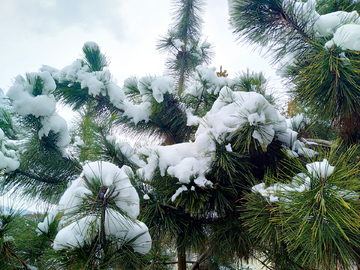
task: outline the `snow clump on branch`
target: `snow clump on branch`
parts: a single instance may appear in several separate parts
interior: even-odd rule
[[[16,170],[20,166],[20,162],[19,162],[17,153],[14,149],[13,151],[14,146],[11,141],[7,140],[5,135],[2,129],[0,129],[0,170],[5,169],[6,172]]]
[[[56,144],[66,157],[65,147],[70,143],[70,138],[66,120],[64,119],[56,113],[56,102],[52,92],[56,89],[55,81],[49,72],[45,70],[38,73],[35,72],[26,74],[26,79],[19,75],[15,79],[14,85],[8,90],[7,95],[11,102],[13,108],[15,112],[22,116],[32,115],[40,120],[42,126],[38,133],[40,139],[44,136],[48,136],[50,131],[58,134],[59,138]]]
[[[135,251],[144,254],[148,253],[151,247],[151,238],[146,225],[136,219],[139,214],[139,197],[137,192],[131,183],[126,171],[130,167],[124,166],[121,169],[113,164],[106,162],[92,162],[84,165],[82,174],[75,180],[71,184],[61,198],[57,209],[64,214],[59,223],[61,228],[54,241],[54,250],[60,250],[75,247],[80,247],[91,242],[91,238],[92,232],[100,230],[102,222],[104,223],[105,233],[107,237],[116,239],[119,246],[126,242],[136,239],[130,243]],[[86,211],[83,216],[78,214],[84,204],[93,205],[91,209]],[[99,207],[105,210],[105,216],[103,222],[100,218]],[[42,224],[38,226],[42,231],[46,231],[46,227]]]
[[[252,134],[253,139],[258,142],[265,152],[269,144],[275,139],[281,142],[285,148],[295,145],[297,133],[290,128],[285,120],[263,96],[257,93],[253,92],[232,91],[229,87],[223,86],[220,91],[217,99],[214,103],[210,111],[202,118],[193,116],[190,111],[187,111],[187,117],[191,119],[187,124],[192,124],[197,123],[199,126],[195,134],[195,141],[173,145],[163,146],[150,146],[139,149],[137,153],[147,156],[147,164],[143,168],[139,169],[139,174],[144,176],[147,180],[151,181],[157,167],[160,171],[161,176],[169,175],[178,179],[180,186],[172,198],[173,202],[180,193],[190,190],[185,185],[195,185],[202,188],[208,187],[209,188],[213,187],[213,183],[205,177],[215,159],[216,143],[222,144],[235,133],[241,130],[246,126],[251,126],[255,129]],[[198,71],[204,80],[205,76],[209,82],[216,85],[221,85],[211,73],[214,73],[214,69],[207,69],[202,67],[198,67]],[[231,149],[231,145],[227,144],[226,149]],[[298,147],[295,151],[303,148]],[[233,82],[229,79],[229,83]]]
[[[352,191],[344,189],[341,189],[332,183],[333,181],[330,177],[334,174],[335,167],[330,165],[326,158],[323,161],[310,163],[306,165],[306,172],[298,173],[293,179],[293,181],[287,184],[283,183],[279,183],[266,187],[266,183],[261,183],[252,187],[252,191],[256,193],[260,193],[269,203],[282,201],[291,202],[292,194],[306,192],[304,191],[315,190],[320,186],[326,186],[326,193],[329,196],[340,196],[346,200],[355,200],[359,199],[359,195]]]

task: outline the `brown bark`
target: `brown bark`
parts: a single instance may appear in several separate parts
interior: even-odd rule
[[[183,246],[177,248],[178,264],[178,270],[186,270],[186,258],[185,247],[181,247]]]

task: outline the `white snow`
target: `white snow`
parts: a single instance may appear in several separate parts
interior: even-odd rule
[[[310,20],[310,22],[314,22],[315,21],[319,18],[319,14],[317,13],[315,9],[316,5],[316,0],[309,0],[306,2],[299,1],[295,0],[284,0],[282,3],[284,9],[287,10],[292,10],[296,15],[299,19],[308,20]]]
[[[318,154],[316,151],[308,148],[306,148],[305,143],[302,142],[298,140],[296,140],[293,145],[292,148],[292,150],[296,152],[300,155],[309,157],[310,158],[311,158]]]
[[[17,170],[20,165],[20,163],[18,159],[18,153],[10,148],[11,147],[15,147],[10,143],[9,143],[2,129],[0,127],[0,170],[4,168],[6,172]]]
[[[197,126],[201,120],[201,118],[197,116],[194,116],[191,109],[187,109],[189,110],[186,110],[187,122],[187,126],[191,126],[193,125]]]
[[[180,41],[180,39],[174,39],[173,42],[175,47],[178,47],[176,48],[181,49],[181,47],[185,45],[184,42]]]
[[[151,83],[151,88],[153,92],[153,96],[155,100],[159,103],[163,102],[163,95],[167,93],[172,94],[170,93],[174,93],[175,89],[175,79],[171,77],[167,76],[161,76],[159,77],[155,77],[153,81]]]
[[[55,219],[59,212],[58,208],[56,208],[53,210],[45,217],[44,221],[39,223],[37,227],[36,231],[38,234],[38,235],[42,234],[46,234],[49,232],[49,228],[50,224],[54,222]]]
[[[205,42],[199,47],[202,49],[207,49],[211,47],[211,43]]]
[[[70,143],[70,136],[68,132],[68,129],[66,120],[59,115],[55,112],[52,115],[41,118],[42,128],[38,131],[39,137],[40,140],[43,136],[48,136],[50,130],[60,135],[58,141],[57,140],[57,145],[59,148],[64,150],[66,146]]]
[[[78,136],[75,136],[74,139],[74,146],[83,146],[85,144],[82,139]]]
[[[212,109],[202,118],[193,116],[190,110],[187,112],[188,120],[188,124],[199,125],[195,135],[195,141],[191,142],[165,146],[149,146],[139,149],[138,153],[147,156],[147,164],[139,169],[138,173],[144,176],[150,182],[157,167],[160,171],[161,176],[168,174],[178,179],[178,183],[180,187],[173,196],[173,201],[181,192],[185,191],[186,185],[193,183],[199,187],[204,188],[211,188],[213,183],[206,178],[206,174],[209,170],[214,158],[216,147],[214,140],[222,143],[237,130],[242,129],[244,125],[257,126],[256,132],[253,133],[253,137],[266,148],[276,136],[285,146],[290,146],[294,139],[289,138],[292,133],[288,127],[284,117],[277,113],[274,107],[268,103],[263,96],[254,92],[234,92],[228,87],[224,86],[219,93],[219,96],[213,105]],[[213,69],[204,69],[198,68],[202,73],[204,78],[215,79]],[[227,144],[226,147],[227,151],[232,151],[231,145]],[[286,134],[279,137],[278,134]]]
[[[286,0],[282,2],[284,10],[292,10],[298,18],[307,24],[306,27],[308,31],[312,31],[321,37],[332,38],[324,44],[325,48],[330,49],[334,44],[340,47],[344,50],[360,51],[360,20],[358,12],[354,10],[353,12],[338,11],[322,15],[318,14],[315,9],[316,5],[316,0],[309,0],[305,2],[294,0]],[[290,53],[280,61],[280,64],[278,70],[278,75],[286,75],[286,67],[294,63],[295,59]]]
[[[149,102],[143,102],[140,104],[134,104],[131,102],[125,100],[124,103],[124,113],[123,115],[128,117],[135,125],[139,122],[142,121],[148,122],[150,120],[151,110],[151,103]]]
[[[6,157],[1,151],[0,153],[0,170],[3,169],[7,172],[16,170],[20,165],[20,162],[16,159],[12,159],[14,158]]]
[[[325,47],[327,48],[331,48],[334,44],[340,47],[345,50],[349,50],[360,51],[360,25],[356,24],[348,24],[338,27],[337,29],[333,36],[333,38],[327,42],[326,41]]]
[[[225,146],[227,151],[230,152],[232,152],[233,151],[230,143]]]
[[[116,206],[120,208],[126,215],[124,215],[116,210],[108,207],[105,214],[105,233],[107,236],[118,237],[118,246],[136,237],[139,237],[131,244],[135,251],[143,254],[148,253],[151,247],[151,237],[145,224],[136,220],[139,213],[139,197],[135,189],[132,185],[125,171],[131,168],[124,166],[119,168],[113,164],[106,162],[91,162],[83,166],[83,172],[69,187],[61,197],[58,208],[64,215],[60,221],[61,230],[58,233],[54,241],[54,249],[59,250],[74,247],[80,247],[91,240],[92,233],[99,229],[100,225],[99,216],[95,210],[84,217],[78,220],[72,215],[80,206],[84,200],[89,200],[86,195],[91,196],[93,192],[86,183],[85,178],[93,187],[95,182],[98,182],[107,189],[104,195],[100,189],[97,196],[106,196],[110,190],[114,190],[113,194]]]
[[[102,75],[105,73],[101,72],[94,72],[90,73],[86,72],[79,72],[77,73],[78,79],[78,81],[81,82],[81,87],[82,89],[88,87],[88,93],[91,95],[96,96],[100,94],[100,93],[104,93],[105,87],[104,83],[100,80]]]
[[[306,167],[311,176],[315,178],[315,177],[319,178],[324,179],[328,178],[333,172],[335,168],[335,167],[330,165],[326,159],[325,159],[321,162],[314,162],[310,164],[307,164]]]
[[[91,50],[95,50],[93,51],[98,50],[99,50],[99,47],[97,43],[92,41],[89,41],[85,42],[83,46],[89,48]]]
[[[86,216],[62,228],[57,234],[54,240],[53,244],[53,249],[60,250],[77,247],[82,247],[85,243],[89,244],[91,240],[90,238],[91,228],[95,229],[92,224],[96,221],[94,216]]]
[[[323,184],[328,182],[327,180],[334,171],[335,167],[330,165],[326,159],[324,159],[320,162],[314,162],[306,165],[307,173],[300,173],[295,176],[291,182],[287,184],[281,183],[277,183],[273,185],[266,187],[265,183],[261,183],[252,187],[252,191],[259,193],[270,202],[277,202],[281,200],[289,201],[292,192],[300,193],[313,188],[311,183],[316,183],[316,185]],[[327,184],[327,189],[336,192],[329,192],[329,194],[336,194],[344,199],[351,200],[356,200],[360,197],[357,193],[345,189],[341,189],[336,186]]]
[[[54,97],[48,92],[52,89],[53,85],[50,81],[49,77],[47,76],[48,72],[43,72],[43,73],[35,75],[45,79],[44,84],[44,93],[36,96],[33,95],[34,85],[34,79],[30,83],[21,76],[20,75],[15,78],[15,82],[13,86],[8,89],[7,95],[10,99],[14,110],[21,115],[24,116],[32,114],[36,117],[44,116],[48,116],[54,113],[56,104]]]
[[[322,15],[318,18],[314,25],[314,29],[318,32],[320,36],[332,36],[337,28],[341,25],[343,24],[356,23],[359,17],[358,13],[355,11],[349,13],[342,11],[336,11],[338,12],[334,12]]]
[[[175,193],[172,197],[171,199],[173,203],[174,202],[178,195],[183,192],[188,190],[186,186],[182,185],[181,187],[177,189]]]
[[[125,94],[121,87],[112,82],[106,84],[106,87],[108,95],[110,99],[110,102],[114,104],[114,106],[119,107],[123,102],[125,98]]]

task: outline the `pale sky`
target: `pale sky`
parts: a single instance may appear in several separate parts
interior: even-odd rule
[[[140,77],[148,75],[163,75],[166,55],[161,55],[155,48],[156,42],[161,35],[165,35],[171,21],[171,0],[105,0],[101,1],[93,0],[26,0],[6,1],[2,0],[0,4],[0,57],[1,61],[0,80],[0,87],[6,92],[12,84],[12,79],[19,74],[23,75],[27,72],[36,72],[43,65],[47,65],[61,69],[81,57],[81,48],[86,41],[95,41],[112,62],[108,68],[121,87],[125,79],[133,75]],[[239,44],[229,28],[227,0],[208,0],[205,9],[204,37],[215,46],[215,57],[210,65],[219,69],[220,65],[229,72],[229,77],[234,77],[235,73],[246,70],[262,71],[276,83],[274,69],[270,67],[267,60],[259,56],[259,52],[254,52],[244,44]]]

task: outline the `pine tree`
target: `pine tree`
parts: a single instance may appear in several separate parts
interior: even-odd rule
[[[98,269],[166,269],[173,264],[170,257],[176,257],[178,269],[207,269],[236,268],[243,261],[258,260],[271,269],[347,269],[353,265],[359,266],[359,204],[358,183],[359,171],[356,148],[345,151],[339,142],[330,150],[304,141],[288,122],[296,123],[297,119],[284,119],[267,98],[266,79],[262,73],[242,72],[236,78],[218,77],[214,69],[203,66],[191,67],[194,75],[183,73],[183,81],[188,80],[188,84],[179,83],[179,77],[159,76],[133,77],[125,80],[123,88],[115,84],[108,68],[108,59],[95,42],[86,42],[83,47],[83,57],[60,70],[45,65],[39,72],[17,77],[14,84],[7,93],[10,105],[0,116],[0,155],[1,185],[5,189],[17,188],[19,192],[54,203],[59,207],[44,218],[37,226],[38,237],[55,248],[43,250],[37,263],[48,267]],[[238,19],[247,26],[242,29],[251,41],[271,45],[279,59],[294,49],[298,58],[310,55],[314,47],[307,27],[300,17],[293,14],[295,3],[286,2],[285,8],[277,2],[231,1],[233,25]],[[55,111],[56,101],[69,105],[80,117],[70,133],[65,122]],[[302,28],[281,28],[277,21],[280,17],[282,23],[300,21]],[[179,14],[185,15],[183,8],[198,1],[186,1],[179,5]],[[246,7],[241,18],[233,10]],[[24,264],[30,264],[32,257],[23,257]],[[269,22],[273,28],[269,30],[264,22]],[[121,134],[129,142],[120,142]],[[288,39],[279,39],[285,32]],[[252,20],[259,24],[251,25]]]
[[[290,91],[300,104],[307,107],[324,120],[331,119],[337,126],[342,134],[343,139],[353,143],[359,136],[359,127],[355,124],[359,119],[359,96],[360,92],[359,69],[359,49],[355,41],[358,37],[358,13],[360,9],[360,4],[356,1],[318,1],[310,0],[306,2],[281,0],[272,1],[254,1],[230,0],[230,19],[234,31],[242,41],[257,45],[266,49],[274,55],[274,62],[280,62],[280,73],[294,85]]]
[[[173,23],[166,36],[164,36],[158,41],[157,48],[161,53],[168,53],[169,55],[166,64],[168,74],[173,76],[177,79],[178,89],[180,93],[184,90],[186,81],[188,81],[198,65],[207,64],[210,62],[212,54],[211,48],[211,44],[205,41],[201,41],[201,33],[203,21],[202,17],[204,10],[203,12],[204,1],[200,0],[174,0],[174,4]]]

